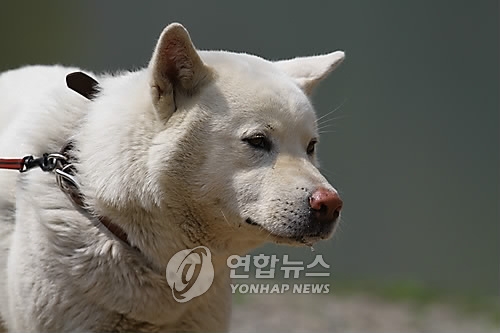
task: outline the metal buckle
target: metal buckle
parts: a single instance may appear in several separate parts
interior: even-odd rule
[[[72,164],[68,164],[60,168],[56,168],[54,171],[56,175],[56,180],[59,187],[64,191],[70,190],[69,189],[68,187],[78,188],[79,187],[79,183],[78,182],[72,173],[73,173],[74,167]]]

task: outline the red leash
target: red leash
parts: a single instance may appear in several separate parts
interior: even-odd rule
[[[58,159],[66,160],[67,159],[59,154],[43,154],[43,157],[35,158],[31,155],[20,158],[0,158],[0,169],[17,170],[21,172],[25,172],[33,168],[38,167],[45,171],[52,171],[56,168]]]
[[[0,169],[5,169],[18,170],[20,171],[24,169],[25,161],[25,159],[24,158],[18,159],[6,159],[0,158]]]

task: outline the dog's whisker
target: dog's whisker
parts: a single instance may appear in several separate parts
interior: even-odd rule
[[[225,221],[227,222],[228,226],[230,226],[230,224],[223,211],[222,210],[221,208],[220,210],[221,212]]]
[[[338,128],[334,127],[325,127],[327,128],[322,128],[318,130],[318,132],[319,134],[331,132],[335,132]]]
[[[347,115],[343,115],[341,116],[340,116],[324,119],[321,121],[317,122],[317,125],[320,126],[325,124],[330,123],[337,120],[343,119],[347,117]]]
[[[340,110],[340,107],[343,105],[341,105],[337,107],[331,111],[330,111],[327,113],[317,118],[317,120],[318,122],[324,119],[329,116]]]
[[[327,134],[336,133],[336,131],[321,131],[317,134],[323,135]]]
[[[316,120],[319,121],[332,114],[333,114],[339,110],[340,110],[340,108],[344,106],[348,99],[349,98],[345,98],[336,108],[323,115]]]
[[[318,131],[320,131],[324,129],[329,128],[335,127],[336,124],[327,124],[325,125],[324,125],[318,128]]]

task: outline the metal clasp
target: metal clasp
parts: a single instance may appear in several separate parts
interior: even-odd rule
[[[72,173],[73,173],[74,167],[72,164],[67,164],[61,168],[57,168],[55,169],[56,179],[58,185],[61,189],[66,190],[68,186],[70,186],[74,188],[79,188],[79,184],[78,182]]]
[[[79,184],[74,175],[74,165],[69,162],[68,157],[61,153],[52,153],[48,154],[46,153],[41,156],[43,157],[35,158],[31,155],[23,157],[23,165],[19,172],[25,172],[35,167],[39,167],[46,172],[54,172],[55,174],[57,183],[60,188],[67,193],[71,188],[74,190],[79,188]]]
[[[43,171],[47,171],[49,172],[54,170],[57,166],[60,161],[65,162],[67,161],[66,157],[60,154],[54,153],[56,154],[46,154],[41,155],[43,157],[35,158],[31,155],[23,157],[23,165],[19,172],[23,172],[22,173],[36,167],[40,167]]]

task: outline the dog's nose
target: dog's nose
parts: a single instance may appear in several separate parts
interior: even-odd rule
[[[332,191],[325,188],[320,188],[313,192],[309,200],[310,207],[312,210],[312,214],[317,221],[326,223],[327,222],[331,222],[339,217],[342,207],[343,203],[336,191]]]

